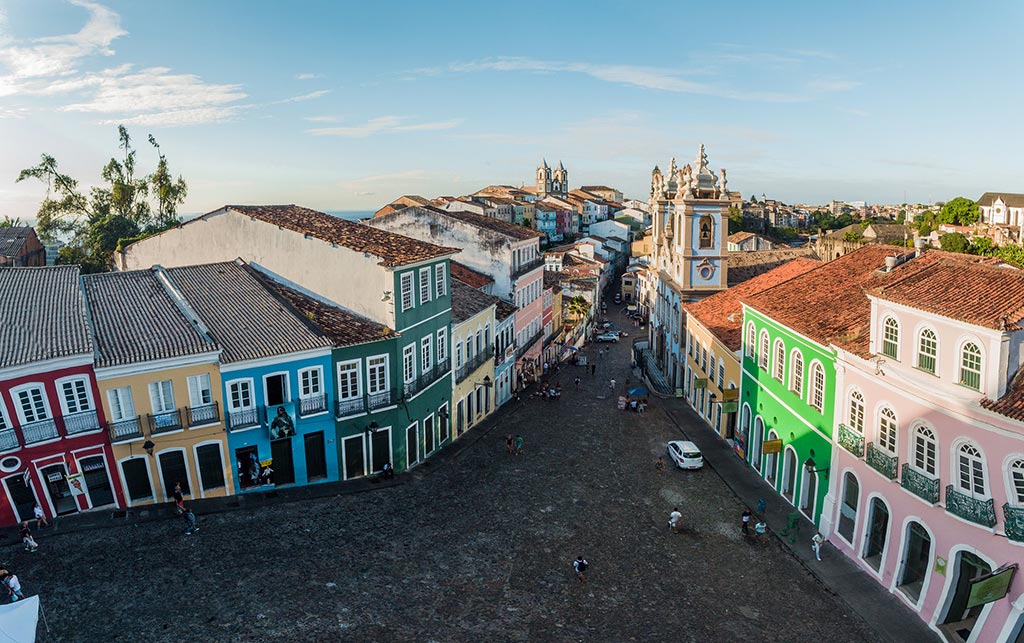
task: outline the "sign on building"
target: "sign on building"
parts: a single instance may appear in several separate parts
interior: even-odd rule
[[[768,440],[763,443],[763,454],[773,454],[781,452],[783,443],[781,439],[777,439],[775,440]]]

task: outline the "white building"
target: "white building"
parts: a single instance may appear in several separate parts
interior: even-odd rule
[[[993,225],[1004,225],[1024,227],[1024,194],[986,192],[977,201],[981,216],[982,223]]]

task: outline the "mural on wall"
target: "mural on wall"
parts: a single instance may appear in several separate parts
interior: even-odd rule
[[[283,438],[291,437],[296,434],[295,427],[295,404],[290,402],[283,404],[270,406],[266,407],[266,420],[272,440]]]

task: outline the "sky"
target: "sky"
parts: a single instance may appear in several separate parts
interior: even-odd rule
[[[99,182],[102,164],[117,153],[117,124],[126,124],[139,150],[139,166],[150,172],[157,157],[145,140],[150,133],[190,188],[182,212],[206,212],[228,203],[296,203],[323,210],[373,210],[403,194],[464,195],[491,183],[531,184],[540,160],[565,163],[572,185],[614,185],[633,198],[648,198],[652,166],[691,162],[704,142],[712,168],[727,167],[730,189],[796,203],[823,203],[833,199],[879,203],[928,202],[995,191],[1024,192],[1024,94],[1023,3],[901,2],[674,3],[591,0],[587,2],[261,2],[257,1],[95,2],[84,0],[0,0],[0,214],[30,220],[45,192],[42,184],[14,179],[46,152],[85,187]]]

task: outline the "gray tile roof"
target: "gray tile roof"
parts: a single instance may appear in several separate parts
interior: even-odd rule
[[[499,298],[485,293],[459,281],[453,280],[451,284],[451,313],[452,321],[458,323],[465,321],[498,302]]]
[[[0,227],[0,257],[13,257],[17,256],[25,242],[33,231],[32,227],[24,226]]]
[[[128,272],[85,275],[83,280],[96,346],[96,366],[102,368],[207,353],[215,353],[220,347],[208,337],[184,314],[152,269]]]
[[[81,290],[78,266],[55,266],[51,267],[32,267],[0,268],[0,364],[0,368],[7,368],[44,360],[82,355],[92,356],[93,346],[88,324],[84,297]]]
[[[270,357],[331,346],[331,341],[285,301],[269,291],[243,261],[227,262],[165,269],[172,283],[183,295],[222,347],[221,363],[230,363]]]

